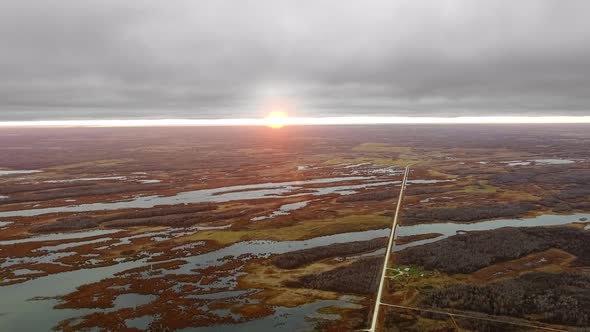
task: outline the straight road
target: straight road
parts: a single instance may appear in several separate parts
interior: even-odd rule
[[[397,203],[389,238],[388,244],[386,250],[380,281],[378,291],[376,297],[371,325],[368,331],[375,332],[378,319],[381,300],[387,268],[390,257],[391,252],[393,249],[395,232],[398,221],[399,212],[401,207],[402,200],[410,170],[410,165],[406,166],[404,176],[402,181]]]
[[[405,189],[407,180],[409,175],[410,166],[406,166],[404,175],[398,199],[388,243],[383,265],[378,291],[376,297],[370,328],[362,331],[376,332],[376,329],[381,305],[382,306],[394,307],[400,309],[428,312],[443,315],[447,315],[453,319],[453,317],[465,318],[481,320],[507,324],[540,330],[548,331],[565,332],[566,330],[557,329],[555,328],[519,322],[492,317],[485,317],[473,315],[473,313],[465,312],[451,312],[440,310],[410,307],[385,303],[381,302],[382,294],[386,277],[387,266],[389,262],[390,256],[394,246],[394,239],[396,227],[398,223],[398,218]]]

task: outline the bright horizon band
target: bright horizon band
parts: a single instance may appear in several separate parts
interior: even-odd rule
[[[385,117],[359,116],[350,116],[348,117],[300,117],[286,118],[282,121],[286,126],[309,125],[368,125],[391,124],[563,124],[590,123],[590,116],[492,116],[470,117]],[[139,127],[162,126],[271,126],[269,119],[261,118],[241,118],[236,119],[103,119],[81,120],[49,120],[27,121],[0,121],[0,127]]]

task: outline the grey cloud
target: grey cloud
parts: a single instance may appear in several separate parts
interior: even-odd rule
[[[194,117],[199,118],[260,116],[265,101],[276,98],[291,100],[301,115],[424,115],[433,116],[511,114],[590,115],[590,4],[586,1],[535,0],[435,1],[282,1],[270,0],[248,1],[153,1],[81,0],[42,1],[0,1],[0,120],[141,117]]]

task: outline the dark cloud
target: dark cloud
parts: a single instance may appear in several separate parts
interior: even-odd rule
[[[190,117],[199,118],[260,116],[260,106],[275,98],[290,100],[302,115],[426,115],[431,116],[495,114],[536,115],[590,115],[590,2],[582,0],[399,1],[330,1],[314,0],[202,1],[76,0],[42,1],[0,1],[0,120],[145,117]]]

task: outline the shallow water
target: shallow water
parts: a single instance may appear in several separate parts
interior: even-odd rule
[[[213,300],[216,299],[220,299],[235,298],[249,293],[253,291],[251,290],[233,290],[229,291],[225,291],[213,293],[205,294],[197,294],[185,296],[188,298],[199,299]]]
[[[80,285],[96,282],[102,279],[111,277],[116,273],[150,264],[144,260],[121,263],[117,265],[72,271],[39,278],[15,285],[0,287],[0,313],[8,313],[0,316],[0,330],[45,330],[66,318],[80,316],[93,311],[89,310],[55,310],[51,308],[57,303],[53,300],[35,301],[25,301],[35,296],[53,296],[67,294]],[[389,228],[359,232],[345,233],[319,237],[307,240],[295,241],[250,241],[240,242],[212,252],[185,258],[186,263],[175,269],[161,271],[160,276],[171,273],[178,274],[196,274],[193,270],[209,266],[218,266],[226,262],[229,255],[234,258],[249,254],[259,257],[266,257],[272,254],[278,254],[301,249],[312,248],[337,243],[368,240],[389,235]],[[397,236],[404,236],[428,233],[442,233],[440,237],[395,247],[396,251],[412,246],[435,241],[454,235],[459,231],[489,230],[504,227],[523,227],[560,225],[578,221],[582,218],[589,218],[590,214],[576,214],[572,215],[545,215],[533,218],[521,219],[500,219],[468,224],[451,223],[427,224],[408,226],[399,226],[396,232]],[[320,308],[338,304],[347,305],[340,302],[321,301],[294,308],[277,307],[275,314],[261,319],[240,324],[185,329],[184,331],[217,331],[221,329],[229,331],[241,331],[248,330],[269,331],[288,326],[293,330],[310,328],[312,324],[307,318],[317,316],[316,311]],[[234,275],[220,281],[221,292],[202,295],[208,299],[245,295],[226,289],[241,270],[237,269]],[[155,298],[130,295],[119,299],[113,310],[120,307],[142,305]],[[136,323],[152,322],[148,318],[140,317]],[[32,315],[40,316],[39,320],[26,319]],[[366,255],[381,254],[383,250],[371,252]]]
[[[27,269],[18,269],[11,272],[16,276],[24,276],[32,274],[41,273],[45,273],[44,271]]]
[[[341,164],[335,166],[345,169],[354,168],[356,168],[358,167],[372,165],[372,163],[368,162],[363,162],[365,163],[349,164]]]
[[[193,242],[178,246],[171,249],[172,250],[181,250],[179,251],[189,250],[197,247],[201,247],[206,245],[206,242],[202,241],[195,241],[197,242]]]
[[[110,266],[84,269],[45,276],[19,284],[0,287],[0,313],[7,313],[0,316],[0,331],[12,331],[19,330],[42,331],[47,330],[62,320],[87,314],[97,310],[78,309],[74,310],[64,309],[55,310],[56,300],[26,301],[34,297],[51,297],[68,294],[81,285],[90,284],[112,276],[117,273],[148,265],[146,258],[138,261],[129,261]],[[187,263],[174,270],[163,270],[162,274],[174,273],[179,274],[194,274],[193,269],[208,266],[215,266],[223,264],[223,258],[228,256],[237,257],[243,254],[251,254],[259,256],[266,256],[272,253],[282,253],[295,250],[315,247],[335,243],[368,240],[389,234],[389,229],[382,229],[324,236],[302,241],[253,241],[241,242],[212,252],[185,258]],[[302,324],[305,318],[298,313],[304,312],[310,308],[304,306],[301,310],[294,308],[289,310],[297,317],[292,317],[294,324]],[[220,282],[220,286],[227,287],[237,275],[233,275]],[[139,303],[126,301],[124,296],[121,300],[121,305]],[[27,318],[32,316],[40,318],[33,320]],[[212,330],[218,330],[218,327],[212,327]]]
[[[117,296],[113,302],[113,306],[112,310],[117,310],[125,308],[133,308],[141,306],[149,303],[157,299],[157,296],[153,295],[148,295],[132,293],[126,293]]]
[[[305,185],[334,183],[348,181],[371,180],[375,177],[358,177],[340,177],[276,183],[267,183],[233,186],[184,192],[179,193],[173,196],[160,196],[156,195],[136,197],[133,200],[107,203],[95,203],[58,207],[0,212],[0,217],[27,216],[34,216],[52,213],[60,213],[139,208],[149,208],[159,205],[171,205],[191,203],[222,202],[237,200],[246,200],[267,198],[290,197],[300,196],[305,194],[316,195],[324,195],[333,193],[344,194],[356,193],[355,190],[370,187],[387,185],[395,182],[390,181],[384,182],[372,182],[358,185],[325,187],[319,188],[306,188]],[[292,193],[304,189],[306,193]]]
[[[361,175],[384,176],[399,176],[403,175],[404,171],[398,167],[392,166],[393,167],[375,168],[355,168],[351,170],[346,174],[350,175]]]
[[[575,162],[574,160],[562,159],[534,159],[536,160],[531,160],[535,162],[535,163],[552,165],[565,164],[570,164]]]
[[[522,161],[518,160],[520,161],[515,161],[503,162],[509,166],[527,166],[531,164],[531,161]]]
[[[15,244],[33,242],[58,241],[63,240],[77,239],[105,235],[116,233],[123,231],[119,229],[112,229],[110,230],[95,230],[79,232],[67,233],[55,233],[24,238],[20,239],[0,241],[0,246],[12,245]]]
[[[249,254],[258,257],[266,257],[272,254],[279,254],[302,249],[307,249],[337,243],[343,243],[355,241],[363,241],[385,236],[389,235],[389,229],[380,229],[367,231],[337,234],[313,238],[308,240],[292,241],[275,241],[263,240],[239,242],[218,250],[203,254],[182,258],[188,262],[172,270],[165,270],[164,274],[168,273],[179,274],[188,274],[195,273],[191,270],[212,266],[222,265],[227,257],[236,257]]]
[[[303,208],[303,207],[307,206],[310,201],[308,201],[310,200],[306,201],[291,203],[280,206],[278,210],[274,211],[269,215],[267,216],[263,216],[255,217],[250,220],[254,221],[258,221],[271,218],[278,216],[287,215],[292,211]]]
[[[161,181],[162,180],[154,179],[145,179],[143,180],[138,180],[139,182],[143,184],[147,184],[160,183]]]
[[[160,236],[165,236],[169,234],[174,230],[173,229],[171,229],[167,230],[154,232],[150,232],[142,233],[124,237],[118,238],[117,237],[117,242],[107,245],[103,247],[96,248],[97,250],[101,250],[109,248],[117,247],[118,246],[131,244],[132,242],[131,240],[142,238]]]
[[[507,164],[509,166],[528,166],[534,163],[536,165],[550,165],[571,164],[576,162],[574,160],[564,159],[559,159],[555,158],[557,159],[538,159],[522,160],[518,160],[502,162],[503,163]]]
[[[26,174],[30,174],[42,172],[41,170],[0,170],[0,176],[19,175]]]
[[[57,300],[41,300],[27,301],[36,297],[52,297],[71,293],[78,287],[82,285],[96,282],[120,272],[145,265],[145,260],[138,260],[105,267],[79,270],[55,274],[31,280],[23,283],[0,287],[0,314],[0,331],[48,331],[60,321],[69,318],[81,316],[95,311],[97,309],[64,309],[56,310],[52,308],[57,304]]]
[[[209,332],[226,331],[230,332],[253,331],[265,332],[270,331],[307,331],[313,328],[314,319],[338,319],[340,315],[320,314],[317,311],[323,308],[331,307],[350,308],[358,308],[357,304],[348,301],[343,297],[338,300],[328,300],[318,301],[293,308],[281,307],[275,307],[275,313],[266,317],[239,324],[232,324],[218,325],[206,327],[194,327],[178,330],[185,332]]]
[[[154,319],[154,317],[149,315],[145,315],[140,317],[129,319],[128,318],[125,322],[126,326],[130,328],[136,328],[143,331],[143,330],[147,330],[149,326],[152,322]]]
[[[113,240],[112,238],[108,237],[104,238],[100,238],[92,240],[87,241],[75,242],[67,243],[51,246],[44,246],[37,249],[34,251],[46,251],[51,252],[58,251],[69,248],[72,248],[89,244],[92,244],[104,242]]]
[[[65,183],[80,182],[91,181],[112,180],[127,180],[127,176],[113,176],[109,177],[102,177],[82,178],[67,179],[53,180],[48,180],[42,182],[46,183]]]
[[[349,176],[296,181],[232,186],[184,192],[179,193],[173,196],[161,196],[157,195],[136,197],[130,200],[105,203],[94,203],[55,207],[0,212],[0,217],[29,216],[34,216],[53,213],[65,213],[135,208],[149,208],[159,205],[171,205],[195,203],[214,203],[238,200],[249,200],[275,198],[295,197],[305,195],[321,196],[331,194],[348,195],[357,193],[361,189],[397,184],[401,181],[376,181],[376,176]],[[307,187],[305,185],[326,184],[349,181],[358,181],[365,179],[365,183],[351,185],[318,187]],[[453,179],[447,180],[414,179],[408,181],[408,184],[429,184],[453,181]]]
[[[72,256],[76,254],[75,252],[59,252],[57,253],[48,253],[42,256],[28,257],[29,256],[21,257],[8,257],[0,264],[0,268],[3,269],[16,265],[23,264],[49,264],[66,265],[57,260],[67,257]]]

